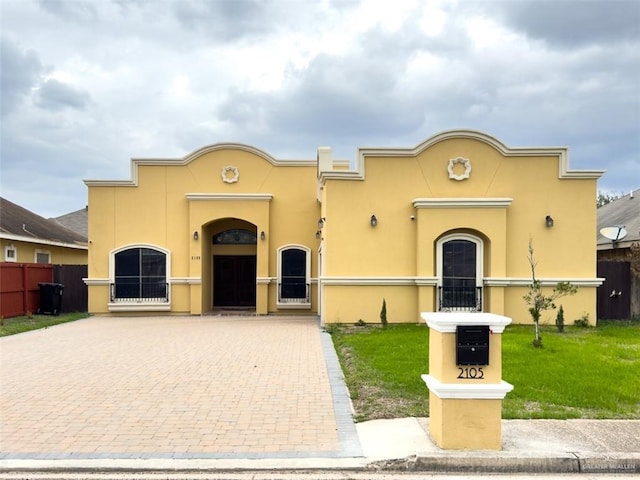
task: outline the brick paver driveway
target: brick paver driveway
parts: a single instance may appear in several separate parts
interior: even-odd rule
[[[350,414],[349,403],[329,336],[321,331],[314,317],[143,317],[131,318],[95,317],[34,332],[0,338],[1,423],[0,428],[0,458],[246,458],[279,457],[339,457],[360,455],[360,447]]]

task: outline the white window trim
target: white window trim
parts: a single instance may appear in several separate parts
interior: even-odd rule
[[[168,285],[167,298],[167,302],[162,302],[154,300],[137,299],[130,301],[122,301],[112,302],[109,294],[108,311],[171,311],[171,254],[169,250],[154,244],[136,243],[122,246],[109,252],[109,284],[115,283],[115,255],[120,252],[131,249],[138,248],[145,248],[155,250],[164,253],[166,257],[166,264],[165,277]]]
[[[443,276],[443,245],[448,242],[454,240],[465,240],[476,244],[476,287],[483,287],[483,275],[484,243],[480,237],[464,233],[453,233],[440,238],[436,244],[436,260],[437,264],[436,268],[437,286],[440,288],[443,284],[442,280]]]
[[[277,249],[277,290],[279,290],[282,280],[282,253],[287,250],[294,249],[304,250],[306,254],[306,269],[305,273],[306,279],[305,283],[309,286],[308,301],[297,301],[297,299],[293,299],[289,302],[281,302],[279,291],[276,291],[276,295],[277,307],[280,309],[311,309],[311,294],[310,290],[311,282],[310,278],[311,266],[311,249],[303,245],[295,244],[288,244],[282,246]]]
[[[5,252],[4,256],[5,262],[17,262],[17,248],[12,244],[5,246]],[[13,257],[9,257],[9,252],[13,252]]]
[[[51,252],[48,250],[39,249],[35,249],[34,254],[34,263],[40,263],[42,262],[38,262],[38,255],[40,254],[47,255],[47,262],[41,264],[50,264],[51,262]]]
[[[483,287],[484,263],[484,243],[482,239],[474,235],[463,233],[452,233],[439,238],[436,243],[436,248],[437,290],[437,295],[440,295],[441,289],[439,288],[443,286],[443,245],[448,242],[454,240],[464,240],[472,242],[476,245],[476,274],[475,287]],[[485,306],[484,301],[481,302],[482,308],[483,310]],[[439,303],[440,301],[439,297],[435,300]]]

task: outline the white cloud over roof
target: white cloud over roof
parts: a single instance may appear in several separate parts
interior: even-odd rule
[[[278,158],[313,159],[318,145],[332,145],[337,158],[354,158],[357,146],[413,146],[437,132],[453,128],[470,128],[485,131],[511,146],[569,146],[572,168],[608,169],[598,188],[618,193],[638,188],[640,163],[640,1],[485,2],[419,1],[248,1],[134,0],[124,1],[6,0],[2,1],[2,79],[1,184],[3,196],[43,216],[57,216],[83,207],[87,198],[82,178],[128,179],[131,157],[180,157],[203,146],[220,142],[239,142],[253,145]]]

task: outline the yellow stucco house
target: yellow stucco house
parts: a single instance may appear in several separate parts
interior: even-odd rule
[[[512,317],[515,323],[530,321],[523,297],[532,278],[526,251],[531,238],[535,249],[537,277],[551,289],[558,281],[569,281],[579,287],[577,295],[562,299],[567,319],[588,315],[596,319],[596,288],[601,282],[596,276],[596,183],[603,171],[570,170],[566,147],[510,148],[491,136],[476,131],[456,130],[439,133],[413,148],[359,148],[355,163],[333,159],[331,148],[321,146],[313,160],[279,160],[256,148],[240,144],[215,144],[198,150],[180,159],[133,159],[130,181],[87,180],[89,203],[89,309],[91,313],[201,314],[222,309],[247,309],[258,314],[317,313],[324,323],[378,322],[384,298],[389,322],[419,322],[420,312],[460,310],[490,312]]]

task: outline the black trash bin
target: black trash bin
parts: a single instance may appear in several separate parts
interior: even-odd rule
[[[62,297],[64,285],[56,283],[39,283],[40,291],[40,306],[38,313],[42,314],[59,315],[61,308]]]

